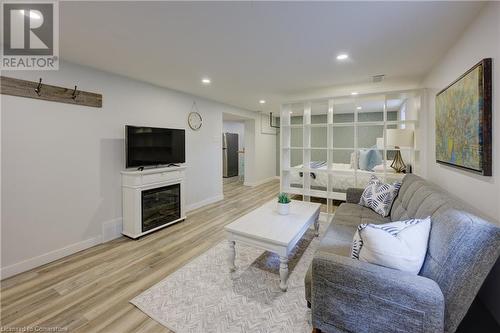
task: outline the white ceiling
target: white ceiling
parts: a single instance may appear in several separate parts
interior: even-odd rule
[[[389,80],[403,79],[418,82],[457,39],[481,8],[482,2],[323,2],[317,3],[295,2],[137,2],[61,2],[60,43],[61,57],[68,61],[93,67],[252,110],[278,110],[280,103],[306,91],[312,92],[336,85],[366,83],[371,75],[386,74]],[[340,64],[334,57],[341,52],[348,52],[352,59]],[[201,85],[200,80],[204,75],[213,79],[210,86]],[[268,101],[263,108],[258,102],[261,98]]]

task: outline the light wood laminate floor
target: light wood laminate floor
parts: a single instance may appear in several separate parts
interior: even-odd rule
[[[224,184],[224,200],[201,208],[189,213],[186,220],[137,240],[133,240],[123,237],[91,248],[5,280],[1,282],[1,325],[8,328],[21,327],[61,327],[67,332],[170,332],[129,303],[129,300],[158,282],[194,258],[224,239],[223,226],[275,197],[279,190],[279,181],[272,181],[256,187],[247,187],[237,183]]]

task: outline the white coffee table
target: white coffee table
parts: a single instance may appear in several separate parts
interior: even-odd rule
[[[277,200],[273,200],[243,216],[229,225],[225,226],[225,230],[229,245],[228,262],[231,273],[235,271],[235,243],[236,241],[266,250],[278,254],[280,258],[280,288],[283,292],[287,290],[288,271],[288,257],[290,252],[308,229],[313,223],[315,228],[316,235],[318,237],[320,205],[319,203],[315,203],[292,200],[289,215],[279,215],[277,209]]]

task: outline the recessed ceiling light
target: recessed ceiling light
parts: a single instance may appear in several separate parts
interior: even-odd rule
[[[265,104],[267,102],[264,100],[259,100],[260,105],[261,104]]]
[[[351,95],[357,95],[360,93],[356,92],[351,92]]]
[[[209,78],[202,78],[201,82],[205,85],[209,85],[211,83],[211,79]]]
[[[357,106],[356,108],[357,110],[361,110],[363,108],[361,106]]]
[[[337,55],[336,59],[339,60],[345,60],[349,58],[348,54],[343,53],[338,55]]]

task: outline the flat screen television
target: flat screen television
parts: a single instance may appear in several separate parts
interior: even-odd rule
[[[181,129],[176,129],[129,126],[125,126],[126,150],[126,168],[137,167],[154,166],[181,163],[185,163],[185,130]]]

